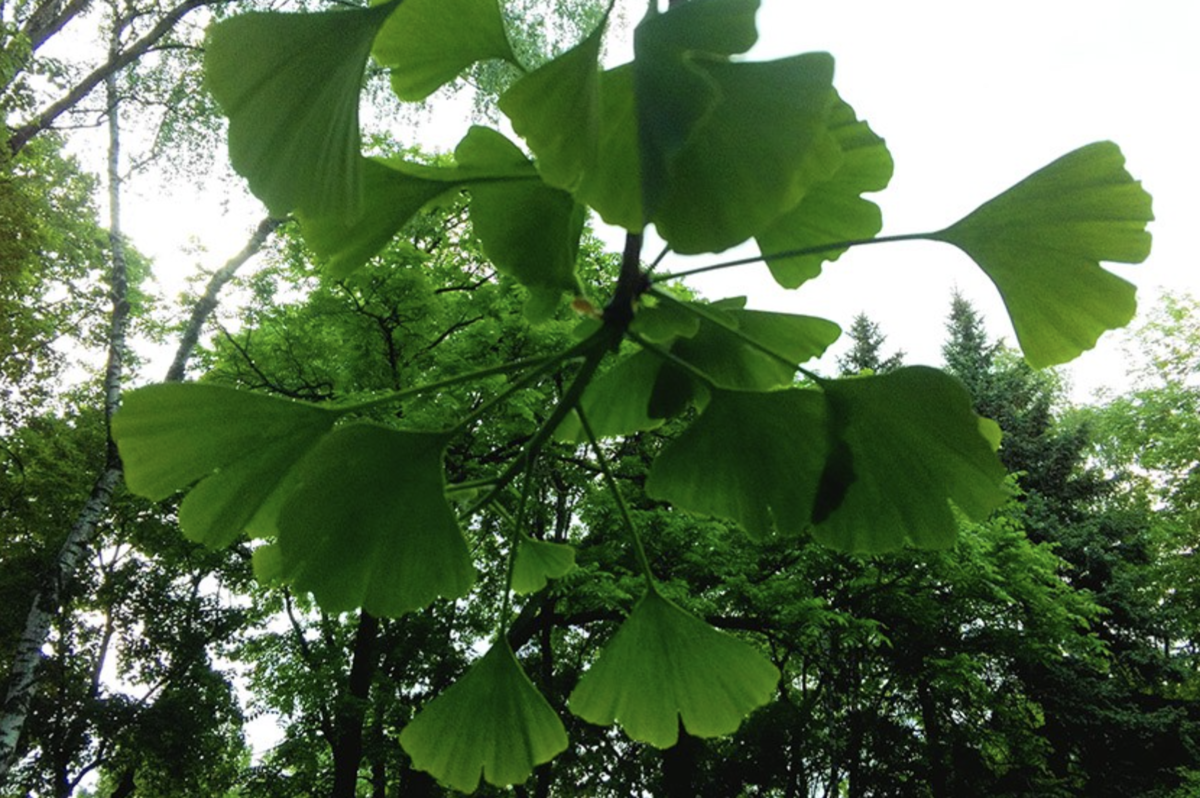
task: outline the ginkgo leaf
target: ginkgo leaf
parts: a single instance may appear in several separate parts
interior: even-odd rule
[[[638,129],[633,82],[633,64],[627,64],[601,73],[598,86],[600,123],[597,143],[596,168],[585,171],[575,192],[577,198],[597,211],[604,221],[632,232],[640,232],[644,225],[641,195],[641,176],[639,160]]]
[[[676,253],[687,254],[721,251],[757,235],[782,213],[796,205],[810,187],[832,176],[842,161],[841,149],[825,128],[834,96],[832,88],[833,59],[825,53],[812,53],[769,62],[703,63],[704,74],[718,89],[720,101],[696,126],[680,153],[671,160],[661,199],[648,218]],[[643,166],[643,181],[650,180]]]
[[[546,586],[548,579],[557,579],[567,574],[575,566],[575,550],[569,545],[522,537],[518,546],[514,561],[511,589],[518,594],[534,593]]]
[[[759,248],[766,255],[845,241],[868,239],[876,235],[882,227],[882,216],[878,206],[860,195],[885,189],[893,173],[893,160],[883,140],[863,122],[858,120],[852,107],[839,99],[831,114],[827,129],[839,145],[842,153],[841,165],[831,177],[810,187],[799,204],[779,217],[766,230],[755,235]],[[840,248],[816,254],[784,258],[768,258],[767,263],[776,281],[785,288],[795,288],[820,274],[822,262],[836,260],[846,249]]]
[[[601,438],[628,434],[661,426],[664,419],[651,417],[648,412],[652,393],[661,368],[661,359],[649,351],[641,350],[622,359],[590,382],[580,400],[581,406],[595,435]],[[555,435],[561,440],[580,443],[588,442],[577,416],[572,414],[563,421]]]
[[[950,545],[958,532],[951,503],[973,519],[979,521],[1006,498],[1001,486],[1005,472],[991,443],[992,428],[974,414],[967,391],[957,380],[935,369],[911,366],[886,375],[821,382],[823,390],[795,389],[765,393],[715,390],[702,415],[657,457],[646,484],[647,494],[685,509],[730,519],[759,539],[773,532],[798,533],[811,529],[819,541],[843,551],[882,552],[910,543],[926,548]]]
[[[835,323],[821,318],[801,315],[735,309],[725,310],[709,305],[694,304],[706,317],[696,335],[678,340],[671,348],[671,352],[703,372],[719,387],[749,390],[768,390],[789,385],[794,381],[797,365],[819,356],[840,336],[841,330]]]
[[[475,62],[495,58],[517,64],[506,35],[498,0],[404,0],[376,38],[372,54],[382,65],[392,67],[391,80],[393,89],[401,100],[419,101],[453,79]]]
[[[424,607],[437,598],[464,597],[474,582],[474,571],[465,540],[446,499],[442,457],[448,438],[442,434],[396,430],[371,423],[356,423],[340,427],[325,437],[297,469],[293,487],[279,512],[277,531],[284,577],[298,588],[311,591],[325,611],[334,612],[360,607],[378,616],[395,616]]]
[[[462,792],[471,793],[478,787],[480,778],[501,787],[526,781],[536,766],[550,760],[567,748],[568,740],[561,720],[523,671],[506,640],[499,641],[456,682],[419,712],[400,734],[399,740],[416,769],[428,772],[440,782]]]
[[[787,533],[800,533],[811,527],[823,470],[832,448],[824,395],[814,390],[794,389],[770,392],[714,390],[704,413],[656,457],[646,484],[647,495],[691,511],[731,519],[756,538],[764,538],[776,530]]]
[[[180,527],[189,538],[216,548],[233,543],[287,481],[296,463],[331,429],[339,414],[319,407],[214,385],[170,383],[150,386],[123,394],[123,405],[113,421],[113,435],[119,446],[128,487],[135,493],[157,501],[197,482],[180,507]]]
[[[365,204],[363,213],[350,223],[338,216],[312,216],[300,214],[301,226],[306,242],[325,262],[326,273],[335,279],[345,277],[363,265],[391,241],[399,230],[426,205],[459,185],[444,179],[439,180],[405,171],[406,164],[399,161],[382,161],[363,158],[362,169]],[[457,176],[453,170],[446,170],[452,176]]]
[[[644,339],[654,343],[667,343],[678,337],[692,337],[700,330],[701,322],[700,316],[688,310],[681,301],[659,301],[653,294],[643,295],[630,326],[630,331]]]
[[[515,132],[524,138],[536,157],[538,170],[548,185],[569,190],[576,188],[584,172],[593,167],[596,161],[600,121],[600,48],[607,19],[607,14],[599,26],[579,44],[518,81],[499,98],[498,107],[510,118]]]
[[[313,216],[336,216],[349,222],[360,212],[362,200],[360,138],[358,115],[359,94],[372,39],[398,4],[393,1],[370,8],[299,14],[264,12],[248,13],[219,22],[210,30],[205,47],[205,83],[229,119],[230,161],[274,216],[283,217],[297,209]]]
[[[575,271],[579,243],[587,210],[575,201],[570,193],[547,185],[517,146],[495,130],[476,126],[456,151],[456,158],[463,167],[483,172],[505,169],[526,171],[527,179],[481,180],[470,185],[472,225],[482,244],[485,253],[498,269],[510,274],[528,288],[550,291],[582,293]]]
[[[925,549],[952,545],[959,529],[950,503],[974,520],[982,520],[1006,499],[1002,484],[1006,472],[989,440],[990,430],[974,412],[968,390],[955,378],[929,367],[908,367],[883,375],[823,382],[836,434],[852,458],[853,481],[836,487],[846,491],[842,499],[825,520],[814,528],[814,538],[841,551],[878,552],[897,548],[908,542]]]
[[[601,725],[619,724],[631,738],[664,749],[676,744],[680,720],[688,733],[698,737],[714,737],[734,732],[750,711],[769,702],[779,678],[779,671],[751,645],[707,625],[651,590],[644,596],[573,690],[569,704],[572,712],[587,721]]]
[[[642,185],[642,199],[647,218],[653,218],[669,184],[672,164],[689,140],[698,124],[710,114],[722,97],[701,62],[747,51],[757,39],[755,20],[759,0],[700,0],[676,5],[665,13],[651,12],[636,28],[634,34],[634,80]]]
[[[1150,253],[1151,238],[1144,228],[1153,219],[1150,197],[1124,168],[1124,158],[1115,143],[1099,141],[1065,155],[983,205],[957,223],[929,237],[956,245],[969,255],[994,282],[1003,297],[1026,360],[1035,367],[1061,364],[1092,348],[1103,332],[1125,326],[1136,310],[1135,287],[1100,267],[1100,261],[1141,263]]]

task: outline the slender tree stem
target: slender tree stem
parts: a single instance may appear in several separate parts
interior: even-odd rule
[[[411,397],[509,372],[516,371],[531,367],[547,367],[555,365],[572,356],[578,347],[574,347],[559,354],[547,357],[537,357],[514,361],[480,369],[438,381],[392,392],[380,397],[337,407],[337,412],[345,414],[363,412],[392,404]]]
[[[492,489],[483,497],[463,512],[463,517],[470,517],[492,502],[523,469],[528,458],[535,457],[563,420],[576,405],[595,373],[601,361],[611,346],[611,340],[615,338],[615,329],[607,325],[603,329],[583,342],[587,352],[586,358],[580,370],[550,415],[526,446],[526,457],[517,459],[496,479]]]
[[[918,240],[930,240],[935,233],[917,233],[835,242],[779,252],[765,254],[713,264],[706,266],[658,276],[649,279],[649,283],[656,284],[708,272],[761,262],[820,254],[836,250],[876,244]]]
[[[647,580],[648,589],[656,591],[656,581],[640,536],[633,522],[631,514],[592,428],[582,408],[576,408],[577,415],[593,450],[607,486],[615,501],[623,523],[630,538],[639,566]]]

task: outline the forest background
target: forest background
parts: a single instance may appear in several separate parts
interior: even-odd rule
[[[386,390],[417,373],[434,378],[479,362],[486,333],[501,332],[511,358],[536,354],[569,337],[573,318],[529,329],[514,291],[485,267],[459,208],[451,205],[420,219],[407,237],[430,268],[398,272],[370,268],[352,280],[320,282],[291,224],[222,221],[254,231],[245,249],[222,268],[213,244],[189,250],[200,269],[182,297],[156,295],[149,278],[157,266],[124,231],[122,195],[207,179],[222,193],[241,190],[209,175],[224,170],[222,122],[198,82],[198,47],[207,18],[235,8],[194,2],[174,7],[60,3],[5,5],[4,69],[7,152],[3,180],[3,453],[0,564],[0,654],[13,661],[36,599],[51,594],[50,631],[6,771],[5,795],[184,795],[435,794],[394,740],[414,711],[466,668],[490,622],[467,606],[437,605],[420,619],[401,622],[322,613],[305,596],[255,584],[244,547],[213,553],[181,539],[172,510],[116,491],[82,542],[70,536],[114,463],[103,420],[114,371],[98,369],[113,338],[109,280],[116,260],[129,275],[127,385],[162,378],[164,350],[176,355],[172,377],[190,376],[317,402],[348,391]],[[1191,795],[1199,791],[1195,700],[1196,353],[1195,300],[1169,292],[1141,317],[1128,360],[1130,382],[1088,407],[1071,402],[1055,373],[1030,371],[947,281],[937,313],[944,365],[970,388],[979,413],[1000,422],[1017,498],[986,522],[965,528],[955,549],[864,558],[839,555],[812,545],[752,545],[715,522],[684,525],[638,493],[647,459],[671,431],[630,438],[612,455],[641,521],[658,530],[650,554],[663,579],[685,592],[721,584],[722,599],[702,598],[690,609],[757,642],[791,679],[734,737],[703,741],[689,737],[662,752],[573,720],[573,748],[516,791],[531,794],[957,795]],[[580,558],[554,610],[522,628],[526,666],[546,692],[562,694],[628,605],[631,578],[587,579],[620,563],[610,500],[595,486],[595,465],[565,447],[539,486],[542,514],[531,521],[546,539],[576,541]],[[556,26],[540,23],[536,4],[510,4],[531,52],[547,55],[581,38],[597,19],[597,4],[580,2]],[[888,372],[906,358],[890,351],[870,318],[840,319],[849,334],[831,373]],[[543,415],[551,397],[532,390],[494,432],[497,452],[520,438],[523,421]],[[459,96],[482,116],[511,75],[481,66]],[[251,752],[244,737],[247,720],[269,716],[282,730],[270,750]],[[48,54],[68,34],[94,61]],[[78,568],[62,581],[64,543],[78,544]],[[586,246],[587,262],[604,269],[603,243]],[[87,149],[86,127],[103,130],[107,141]],[[215,316],[207,291],[227,290]]]

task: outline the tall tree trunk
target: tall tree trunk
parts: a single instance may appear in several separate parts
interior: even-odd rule
[[[129,310],[126,256],[121,224],[120,123],[115,71],[106,76],[106,93],[108,109],[109,151],[108,156],[110,269],[109,282],[111,312],[107,359],[103,382],[104,408],[107,434],[105,467],[93,486],[90,497],[66,537],[49,581],[35,597],[17,648],[0,722],[0,788],[4,785],[15,761],[19,741],[32,700],[42,648],[60,603],[60,596],[86,555],[122,474],[119,456],[111,432],[111,419],[119,404],[126,349]],[[118,49],[116,30],[113,35],[111,53]]]
[[[331,742],[334,765],[334,776],[331,798],[354,798],[363,751],[363,726],[369,699],[370,687],[377,667],[379,620],[363,610],[355,637],[351,667],[346,691],[337,702],[334,721],[334,738]]]
[[[698,795],[697,786],[696,771],[702,751],[702,741],[688,734],[680,721],[679,728],[679,736],[677,742],[673,747],[662,751],[663,795],[669,798],[693,798]]]

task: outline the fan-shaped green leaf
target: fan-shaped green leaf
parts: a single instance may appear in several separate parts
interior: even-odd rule
[[[372,53],[382,65],[392,67],[391,82],[397,97],[407,101],[422,100],[475,62],[495,58],[518,64],[508,41],[497,0],[404,0],[376,38]]]
[[[419,712],[400,734],[400,744],[411,758],[414,767],[430,773],[442,783],[462,792],[470,793],[477,789],[481,776],[492,785],[505,786],[526,781],[536,765],[549,761],[567,748],[568,740],[562,722],[522,670],[507,641],[498,642],[459,680]]]
[[[584,172],[592,168],[596,160],[600,123],[600,72],[598,63],[602,38],[608,15],[596,29],[579,44],[516,82],[499,100],[499,108],[510,118],[515,132],[526,140],[536,157],[538,170],[549,185],[568,190],[576,189]]]
[[[753,537],[764,538],[776,529],[786,533],[800,533],[811,527],[823,470],[832,449],[825,398],[816,390],[792,389],[767,393],[715,390],[701,416],[656,458],[646,484],[648,495],[696,512],[734,520]]]
[[[622,359],[589,383],[581,399],[581,406],[594,433],[599,437],[610,437],[660,427],[664,419],[651,417],[648,412],[652,394],[662,366],[661,358],[648,351],[642,350]],[[573,413],[563,421],[555,435],[561,440],[582,443],[587,440],[577,417]]]
[[[955,224],[930,237],[959,246],[989,275],[1003,297],[1025,357],[1035,368],[1062,363],[1093,347],[1101,333],[1126,325],[1136,309],[1134,286],[1101,268],[1099,261],[1139,263],[1150,253],[1151,238],[1144,228],[1153,219],[1150,197],[1124,168],[1124,159],[1116,144],[1100,141],[1065,155],[983,205]]]
[[[751,645],[715,629],[677,607],[653,590],[644,596],[577,685],[570,698],[571,712],[592,723],[607,725],[617,722],[631,738],[665,749],[676,743],[680,719],[689,735],[711,737],[732,733],[752,710],[768,702],[779,679],[779,671]]]
[[[830,179],[817,183],[808,189],[800,203],[772,222],[768,228],[755,237],[764,255],[846,241],[868,239],[877,234],[883,225],[879,207],[859,195],[881,190],[886,187],[892,175],[893,162],[884,142],[864,122],[857,120],[853,109],[840,99],[832,111],[828,126],[830,132],[839,145],[843,156],[841,165]],[[836,260],[846,249],[842,248],[817,254],[785,258],[768,258],[767,263],[776,281],[785,288],[795,288],[819,274],[823,262]]]
[[[721,98],[713,80],[698,63],[747,51],[757,39],[755,24],[758,0],[699,0],[676,5],[663,15],[652,11],[636,28],[634,36],[634,81],[642,182],[642,202],[648,218],[653,218],[667,189],[673,161],[683,149],[697,125],[711,113]]]
[[[335,216],[350,222],[360,213],[362,198],[358,101],[364,70],[373,38],[397,4],[391,1],[373,8],[305,14],[249,13],[220,22],[209,33],[205,49],[205,83],[230,120],[229,149],[233,167],[248,179],[252,191],[266,204],[272,215],[282,217],[297,209],[314,216]]]
[[[396,616],[425,606],[438,597],[457,598],[466,594],[474,581],[474,571],[464,538],[444,495],[443,451],[448,439],[443,434],[399,431],[366,422],[343,426],[326,436],[298,468],[293,487],[279,512],[277,533],[283,562],[283,576],[299,588],[311,591],[322,607],[331,612],[361,607],[378,616]]]
[[[401,228],[428,203],[458,186],[459,184],[406,172],[404,162],[363,159],[362,170],[365,202],[363,213],[350,223],[339,216],[312,216],[300,214],[301,225],[306,241],[321,258],[326,259],[326,272],[333,278],[343,278],[356,270],[387,245]],[[458,176],[456,170],[447,169],[447,177]]]
[[[487,128],[475,127],[456,151],[456,157],[463,168],[484,172],[501,168],[507,163],[511,170],[523,169],[528,177],[522,180],[477,181],[470,184],[472,225],[489,259],[499,268],[530,288],[556,292],[581,293],[575,271],[579,242],[587,211],[568,192],[548,186],[518,148],[499,133]]]
[[[535,593],[543,588],[549,579],[557,579],[568,573],[575,566],[575,550],[568,545],[522,537],[517,549],[512,578],[512,590],[519,594]]]
[[[638,130],[633,83],[633,64],[627,64],[601,73],[599,83],[599,116],[600,122],[595,163],[599,166],[585,172],[575,194],[580,201],[594,208],[606,223],[639,233],[644,227],[641,194],[641,174],[639,162]]]
[[[197,482],[180,508],[180,524],[187,537],[216,548],[233,542],[266,506],[277,504],[279,491],[297,462],[331,429],[339,414],[314,406],[212,385],[161,384],[125,393],[122,408],[113,420],[113,432],[123,460],[127,484],[133,492],[158,501]]]
[[[697,334],[688,338],[681,338],[671,348],[672,353],[702,371],[719,387],[748,390],[768,390],[789,385],[794,382],[797,365],[821,355],[840,335],[840,328],[833,322],[816,317],[741,309],[723,310],[710,305],[694,304],[695,308],[706,316]]]
[[[914,366],[881,376],[822,382],[824,391],[794,389],[765,393],[714,390],[708,406],[694,424],[658,456],[647,482],[647,493],[682,508],[735,520],[752,535],[761,538],[774,530],[793,534],[813,528],[814,536],[827,545],[844,551],[875,552],[898,548],[908,542],[923,547],[945,546],[954,541],[957,529],[950,501],[973,519],[979,520],[1003,501],[1003,470],[989,438],[992,428],[973,413],[968,393],[957,380],[934,369]]]
[[[1002,487],[1005,472],[987,436],[988,429],[973,411],[970,396],[959,381],[936,369],[910,366],[885,375],[833,381],[823,384],[837,435],[852,458],[853,481],[832,486],[845,491],[844,497],[814,532],[816,539],[842,551],[877,552],[898,548],[908,541],[922,548],[944,547],[954,543],[958,527],[949,502],[977,522],[1002,503],[1006,495]]]
[[[660,200],[650,217],[660,235],[678,252],[685,254],[724,250],[759,233],[783,212],[795,206],[810,187],[830,177],[841,163],[841,150],[825,128],[834,96],[832,89],[833,59],[825,53],[812,53],[771,62],[703,63],[704,74],[716,87],[721,101],[698,123],[678,155],[670,161]],[[651,180],[643,166],[643,181]]]

